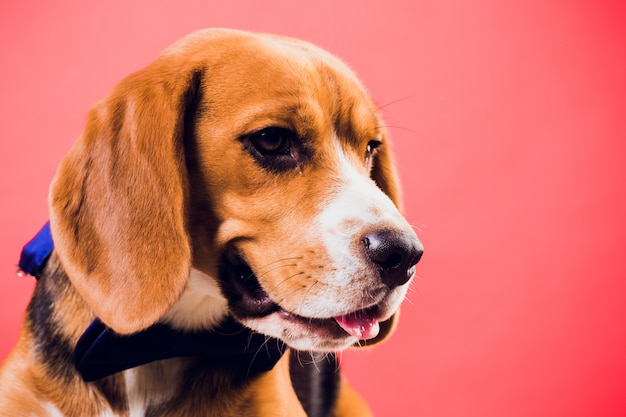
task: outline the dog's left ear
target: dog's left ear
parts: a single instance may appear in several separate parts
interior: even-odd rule
[[[108,97],[91,110],[85,130],[61,164],[50,190],[50,220],[56,251],[72,283],[96,316],[116,332],[123,334],[139,331],[155,323],[178,299],[188,280],[191,262],[191,250],[187,227],[187,206],[189,189],[184,148],[184,128],[185,116],[193,105],[202,70],[184,67],[175,58],[161,59],[123,80]]]

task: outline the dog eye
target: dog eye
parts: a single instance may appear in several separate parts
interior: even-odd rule
[[[270,127],[261,130],[261,131],[251,134],[249,138],[252,144],[259,153],[265,156],[280,155],[289,155],[291,146],[297,136],[295,132],[284,128],[274,127]]]
[[[370,140],[368,143],[366,148],[365,159],[366,164],[368,165],[371,163],[371,159],[375,154],[377,149],[383,144],[381,141],[377,140]]]
[[[370,140],[367,145],[366,152],[369,155],[373,154],[377,148],[378,148],[383,144],[381,141],[377,140]]]
[[[306,161],[307,157],[307,153],[298,134],[294,131],[286,128],[278,127],[268,127],[243,136],[240,139],[248,153],[254,158],[258,165],[267,170],[273,172],[285,172],[295,168]]]

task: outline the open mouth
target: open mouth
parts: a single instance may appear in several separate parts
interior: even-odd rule
[[[254,273],[236,248],[231,248],[226,251],[222,259],[220,271],[220,277],[231,309],[239,319],[249,319],[262,318],[276,313],[284,320],[301,325],[312,333],[329,336],[333,338],[341,339],[352,336],[359,340],[367,340],[375,338],[380,331],[379,318],[379,308],[375,306],[333,317],[323,318],[316,318],[304,317],[285,310],[271,298],[261,285]]]

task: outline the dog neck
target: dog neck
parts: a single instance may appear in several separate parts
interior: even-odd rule
[[[129,369],[159,360],[181,357],[198,356],[209,357],[224,363],[248,364],[247,375],[252,376],[272,369],[286,350],[286,346],[281,341],[265,337],[246,328],[228,316],[214,330],[189,332],[175,329],[166,324],[156,324],[145,330],[131,335],[121,335],[108,328],[97,317],[89,326],[78,341],[74,353],[75,367],[85,381],[93,381]],[[19,264],[20,270],[32,276],[38,278],[54,248],[49,222],[36,235],[23,249]]]

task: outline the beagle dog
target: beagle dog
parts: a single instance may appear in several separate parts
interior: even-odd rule
[[[339,374],[337,352],[376,344],[390,335],[424,247],[399,210],[399,188],[390,152],[390,140],[376,106],[352,71],[336,57],[310,44],[295,39],[230,30],[195,31],[164,51],[152,64],[121,81],[110,94],[90,111],[86,128],[60,166],[50,188],[50,223],[38,236],[50,246],[32,274],[39,277],[18,343],[0,369],[0,416],[153,417],[232,416],[370,416],[367,405]]]

